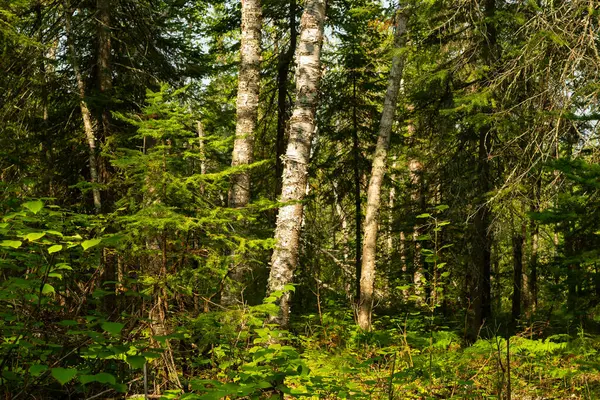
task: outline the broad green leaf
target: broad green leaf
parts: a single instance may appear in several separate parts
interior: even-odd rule
[[[52,376],[62,385],[64,385],[73,379],[76,375],[78,371],[76,369],[70,368],[69,369],[65,368],[53,368],[51,371]]]
[[[52,254],[60,251],[64,248],[63,247],[62,245],[53,245],[47,249],[49,254]]]
[[[38,200],[37,201],[33,201],[24,203],[22,206],[26,208],[35,214],[36,214],[42,209],[44,205],[42,201]]]
[[[0,229],[4,229],[8,227],[10,225],[7,223],[0,223]]]
[[[127,359],[127,364],[128,362],[132,369],[138,369],[143,368],[144,365],[146,361],[146,358],[142,356],[128,356]]]
[[[295,292],[295,286],[292,284],[286,284],[283,289],[284,291],[288,291]]]
[[[29,241],[35,241],[45,236],[46,233],[44,232],[34,232],[36,233],[31,233],[27,234],[24,238]]]
[[[47,370],[49,368],[45,365],[37,364],[30,366],[29,371],[32,376],[38,376]]]
[[[3,240],[0,244],[1,247],[6,247],[19,248],[22,244],[22,242],[20,241],[7,240]]]
[[[427,213],[425,213],[423,214],[417,215],[416,218],[427,218],[431,217],[431,215]]]
[[[72,270],[72,268],[69,264],[65,263],[58,263],[57,265],[56,263],[54,270]]]
[[[55,288],[52,286],[48,284],[44,284],[44,285],[42,289],[42,294],[46,294],[55,293]]]
[[[48,230],[44,232],[46,232],[46,233],[62,237],[65,236],[62,233],[54,230]]]
[[[123,330],[124,324],[119,323],[117,322],[105,322],[101,324],[102,329],[107,332],[108,332],[113,335],[116,336],[120,335],[122,328]]]
[[[114,385],[115,383],[116,385],[116,379],[112,374],[106,373],[97,373],[99,374],[91,375],[82,375],[79,379],[81,383],[85,385],[86,384],[92,382],[96,382]]]
[[[86,250],[99,244],[99,243],[103,240],[99,238],[97,239],[93,239],[87,240],[81,243],[81,247],[82,246],[84,250]]]

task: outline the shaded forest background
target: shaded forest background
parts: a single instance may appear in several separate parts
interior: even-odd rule
[[[0,0],[0,392],[5,399],[163,398],[167,399],[278,398],[407,398],[590,399],[600,398],[600,142],[600,4],[592,0],[428,0],[391,3],[374,0],[246,0],[238,1],[170,0]]]

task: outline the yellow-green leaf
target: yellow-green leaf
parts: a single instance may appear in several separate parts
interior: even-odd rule
[[[102,239],[98,238],[99,239],[93,239],[87,240],[81,243],[81,247],[82,246],[84,250],[86,250],[97,245],[101,242]]]
[[[42,289],[42,294],[46,294],[55,293],[55,290],[53,286],[48,284],[44,284],[44,285]]]
[[[0,244],[1,247],[6,247],[19,248],[22,244],[22,242],[20,241],[7,240],[3,240]]]
[[[45,236],[45,232],[33,232],[35,233],[30,233],[25,236],[24,238],[29,241],[35,241]]]
[[[60,245],[54,245],[50,247],[47,249],[49,254],[52,254],[61,251],[63,248],[63,246],[59,244]]]
[[[43,207],[43,202],[39,200],[35,201],[33,201],[24,203],[23,206],[35,214],[37,214]]]

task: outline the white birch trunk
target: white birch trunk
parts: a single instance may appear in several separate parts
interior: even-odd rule
[[[283,204],[279,209],[275,234],[276,246],[272,256],[270,274],[268,284],[268,293],[284,290],[285,285],[291,283],[298,259],[298,254],[301,225],[303,218],[303,200],[305,196],[312,138],[315,128],[315,118],[321,72],[321,62],[320,58],[324,27],[326,0],[307,0],[301,20],[301,34],[296,55],[297,59],[296,78],[296,100],[290,123],[290,135],[284,160],[284,167],[282,179],[282,191],[280,200]],[[273,320],[282,326],[287,326],[290,310],[290,293],[286,292],[279,300],[280,314]]]
[[[365,221],[360,288],[360,298],[358,310],[358,325],[363,330],[371,330],[371,316],[374,299],[375,267],[376,263],[376,247],[378,228],[378,219],[381,202],[381,189],[386,169],[386,164],[392,127],[394,118],[402,75],[404,56],[397,51],[393,57],[385,100],[379,128],[378,139],[372,166],[372,170],[367,193],[367,207]],[[406,28],[406,16],[402,13],[398,13],[395,28],[394,50],[398,51],[403,45]]]
[[[232,156],[232,167],[238,167],[248,165],[253,162],[254,135],[257,123],[260,85],[262,10],[260,0],[242,0],[241,45],[241,59],[238,80],[238,88],[236,106],[236,133]],[[229,306],[242,302],[241,290],[240,286],[245,280],[245,276],[248,272],[248,264],[240,260],[234,260],[229,271],[229,279],[225,280],[221,301],[224,306]],[[246,207],[250,200],[250,175],[248,170],[244,170],[233,175],[228,196],[228,205],[232,208]]]

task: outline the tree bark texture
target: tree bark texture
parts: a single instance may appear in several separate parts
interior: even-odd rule
[[[514,325],[521,315],[521,306],[523,283],[523,253],[524,237],[521,235],[517,234],[512,237],[513,253],[513,286],[512,309],[512,322]]]
[[[276,147],[276,168],[275,166],[276,181],[275,194],[281,193],[283,166],[283,162],[282,157],[286,149],[286,127],[288,119],[288,104],[287,100],[288,94],[288,86],[290,65],[292,64],[296,47],[297,36],[296,25],[296,0],[290,0],[289,19],[290,40],[288,49],[280,54],[279,59],[277,80],[278,90],[278,103],[277,124]]]
[[[97,60],[98,76],[98,85],[101,95],[105,97],[109,95],[112,88],[111,53],[111,36],[110,27],[111,21],[110,14],[111,0],[97,0],[97,11],[98,31],[97,35],[98,45],[98,56]],[[105,104],[102,111],[102,127],[105,138],[108,136],[110,117],[110,112],[109,107]],[[104,98],[103,101],[106,103],[108,99]]]
[[[262,13],[260,0],[242,0],[241,59],[238,80],[238,88],[236,106],[236,130],[234,146],[232,156],[232,167],[238,167],[253,163],[253,154],[254,134],[257,122],[260,85],[261,41]],[[229,194],[229,206],[234,208],[247,206],[250,199],[250,178],[248,170],[233,175]]]
[[[487,124],[479,128],[478,161],[479,198],[481,202],[478,206],[474,221],[476,237],[474,243],[476,247],[473,252],[475,269],[473,295],[474,317],[471,322],[470,339],[475,341],[482,325],[491,315],[491,245],[493,241],[491,230],[491,210],[487,202],[486,196],[492,187],[490,167],[490,158],[492,138],[492,127]],[[496,13],[496,0],[484,0],[484,35],[482,43],[482,59],[485,65],[491,68],[498,57],[497,38],[497,31],[493,19]]]
[[[89,155],[89,162],[91,181],[93,185],[92,190],[94,205],[96,212],[100,212],[102,206],[100,192],[97,186],[98,182],[98,171],[96,153],[96,140],[93,126],[91,113],[85,98],[86,96],[85,85],[76,56],[76,51],[72,35],[71,22],[73,11],[67,2],[65,2],[65,27],[69,56],[76,79],[78,91],[80,109],[84,126],[84,131],[88,145]]]
[[[363,330],[371,330],[371,317],[374,299],[374,293],[376,258],[376,244],[377,240],[379,211],[381,203],[381,190],[385,172],[392,127],[396,109],[403,69],[404,56],[396,52],[393,57],[379,130],[369,185],[367,191],[367,204],[364,228],[364,236],[362,256],[362,263],[360,285],[360,299],[358,307],[358,325]],[[396,17],[394,48],[396,50],[402,47],[405,41],[404,36],[406,29],[406,17],[404,13],[398,13]]]
[[[257,123],[260,86],[262,11],[260,0],[242,0],[241,47],[241,59],[238,80],[238,88],[236,106],[236,133],[232,157],[232,168],[250,165],[253,161],[254,135]],[[246,262],[236,260],[232,264],[229,273],[229,279],[225,283],[221,301],[224,306],[229,306],[241,302],[240,284],[244,282],[248,271],[248,266]],[[229,207],[238,208],[248,206],[250,199],[250,174],[248,169],[235,173],[232,177],[228,198]]]
[[[307,0],[301,19],[301,32],[296,55],[297,59],[296,76],[296,100],[290,123],[289,139],[285,156],[280,202],[284,204],[279,209],[275,233],[276,246],[272,256],[268,287],[268,293],[283,290],[286,284],[291,283],[298,259],[299,240],[303,215],[303,206],[302,201],[305,197],[311,144],[315,125],[316,110],[320,80],[322,72],[320,59],[324,27],[326,0]],[[283,327],[288,324],[290,309],[290,293],[286,292],[279,299],[280,312],[275,321]]]

